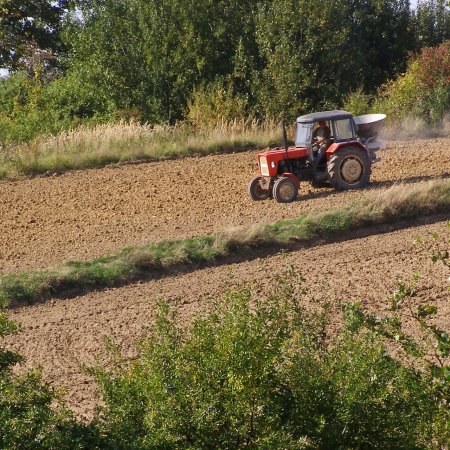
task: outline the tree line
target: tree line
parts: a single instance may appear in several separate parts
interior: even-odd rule
[[[328,2],[315,0],[46,0],[0,0],[0,65],[10,71],[10,76],[0,82],[0,133],[22,118],[20,135],[26,139],[36,134],[36,129],[50,133],[86,120],[112,120],[133,118],[152,123],[174,123],[185,118],[197,99],[215,100],[219,95],[229,100],[225,105],[242,105],[235,112],[224,110],[223,115],[243,114],[258,117],[294,117],[301,113],[340,106],[346,95],[358,89],[372,95],[384,83],[406,71],[409,53],[418,53],[424,46],[436,46],[450,38],[450,11],[445,0],[421,0],[414,11],[407,0],[335,0]],[[47,111],[42,122],[42,111]]]

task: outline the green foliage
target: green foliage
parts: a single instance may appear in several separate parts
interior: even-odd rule
[[[78,79],[74,79],[71,74],[49,83],[45,79],[37,77],[31,78],[23,72],[16,72],[8,77],[0,80],[0,146],[7,146],[13,144],[30,141],[43,134],[54,134],[83,123],[93,123],[105,121],[113,115],[108,112],[109,99],[101,96],[97,89],[95,97],[92,93],[96,90],[92,85],[84,84]],[[102,111],[102,117],[98,111]]]
[[[432,304],[416,304],[415,299],[419,274],[414,274],[409,282],[398,278],[396,291],[389,297],[390,307],[390,315],[381,318],[370,315],[362,311],[360,305],[352,305],[348,310],[353,318],[353,323],[358,323],[358,327],[364,326],[386,339],[395,345],[397,354],[402,355],[402,359],[413,361],[415,367],[419,367],[422,372],[429,380],[429,393],[431,397],[431,401],[435,403],[435,409],[428,425],[433,429],[435,448],[446,448],[450,441],[450,367],[448,363],[450,354],[450,335],[447,331],[440,328],[436,323],[438,308]],[[416,239],[416,243],[428,252],[433,262],[442,264],[448,269],[450,268],[448,247],[450,242],[449,237],[450,224],[446,224],[448,228],[441,233],[432,233],[426,238],[420,237]]]
[[[406,72],[394,81],[387,83],[380,91],[374,103],[374,110],[385,112],[391,122],[398,123],[408,118],[417,117],[430,124],[439,124],[450,110],[450,40],[437,47],[422,49],[420,56],[411,58]]]
[[[351,113],[355,116],[366,114],[370,112],[371,107],[370,105],[373,97],[363,92],[362,88],[360,88],[351,92],[344,98],[343,109]]]
[[[237,2],[226,0],[214,2],[207,1],[187,2],[152,0],[153,1],[106,0],[86,5],[80,2],[81,22],[80,13],[72,15],[66,39],[72,46],[73,50],[69,72],[93,87],[97,86],[99,93],[106,93],[118,110],[136,108],[143,119],[152,123],[172,123],[181,118],[187,102],[195,88],[223,76],[232,75],[237,91],[248,89],[245,85],[251,64],[257,52],[254,44],[253,21],[253,11],[258,1],[252,0]]]
[[[105,403],[99,425],[109,447],[120,448],[284,448],[421,448],[429,435],[425,425],[433,408],[426,404],[429,399],[426,379],[391,359],[375,333],[353,330],[347,324],[332,342],[327,337],[327,313],[303,309],[298,303],[304,291],[294,270],[290,269],[277,278],[272,290],[265,298],[255,297],[249,287],[237,287],[229,290],[221,300],[212,303],[210,313],[196,319],[188,334],[177,327],[176,318],[166,304],[161,304],[152,331],[140,344],[141,356],[129,364],[115,355],[111,371],[100,368],[91,369],[103,389]]]
[[[450,39],[450,5],[444,0],[419,0],[414,15],[414,20],[419,48],[437,46]]]
[[[32,70],[40,69],[44,63],[54,63],[55,55],[62,47],[60,35],[63,24],[64,9],[69,5],[67,0],[50,1],[46,0],[0,0],[0,67],[15,70],[20,67]]]
[[[97,440],[94,432],[75,422],[72,415],[59,401],[59,396],[51,386],[43,381],[40,371],[29,372],[20,376],[13,375],[11,368],[22,359],[19,355],[0,347],[0,449],[32,449],[36,448],[53,449],[74,449],[95,448],[90,444],[94,444]],[[6,304],[0,297],[0,338],[16,332],[18,327],[16,323],[8,319],[5,314]]]
[[[255,75],[255,87],[257,99],[263,111],[269,116],[294,118],[303,112],[311,110],[329,109],[336,104],[341,83],[341,61],[346,59],[343,51],[346,38],[346,28],[333,26],[345,12],[341,8],[340,2],[319,3],[312,0],[297,2],[290,0],[267,2],[260,7],[257,22],[257,38],[264,68]]]
[[[237,95],[233,93],[233,89],[231,84],[219,80],[208,85],[201,87],[194,91],[191,98],[188,103],[187,110],[186,119],[198,129],[213,129],[222,123],[226,123],[237,120],[240,121],[244,120],[246,115],[247,101],[242,95]]]
[[[75,423],[70,413],[60,405],[54,406],[57,396],[54,390],[47,384],[43,382],[40,372],[36,371],[20,376],[12,376],[7,370],[0,370],[0,447],[4,449],[32,449],[36,448],[53,449],[82,449],[87,448],[86,442],[94,442],[87,430]]]
[[[155,0],[120,0],[70,1],[67,11],[62,9],[66,2],[50,2],[43,0],[28,0],[19,8],[4,0],[14,25],[7,29],[12,41],[23,42],[24,28],[34,27],[24,41],[30,40],[40,29],[45,40],[40,47],[53,50],[46,55],[35,51],[32,67],[13,90],[1,82],[12,102],[26,91],[25,103],[13,113],[0,110],[0,141],[3,145],[13,142],[27,142],[41,133],[53,133],[75,127],[81,123],[101,123],[132,118],[143,122],[173,124],[187,117],[193,123],[210,124],[237,118],[251,112],[257,119],[286,117],[293,118],[303,112],[333,108],[340,105],[346,94],[360,87],[371,93],[382,83],[404,70],[407,51],[415,49],[411,14],[407,0],[386,0],[321,2],[317,0],[244,0],[197,1]],[[53,64],[60,66],[59,70],[47,70]],[[29,91],[30,79],[34,84],[32,96]],[[25,16],[41,18],[32,23]]]
[[[347,93],[362,86],[365,90],[372,91],[380,84],[404,68],[407,51],[413,48],[410,36],[410,12],[408,1],[398,1],[378,0],[350,2],[343,1],[323,2],[316,0],[306,0],[299,2],[288,0],[276,0],[262,5],[259,12],[257,26],[257,37],[264,68],[256,77],[256,89],[258,101],[265,113],[271,116],[285,115],[292,117],[306,111],[330,109],[340,104]]]
[[[7,318],[5,311],[7,303],[0,297],[0,338],[8,335],[13,334],[18,331],[18,324],[15,322]],[[8,370],[12,366],[21,360],[20,356],[14,352],[8,351],[0,347],[0,376]]]
[[[409,51],[415,50],[415,37],[412,25],[412,16],[409,0],[373,0],[369,1],[359,0],[353,3],[346,3],[350,29],[348,45],[352,48],[351,60],[353,61],[353,68],[345,74],[353,79],[357,78],[360,83],[356,86],[352,85],[353,89],[362,86],[365,91],[372,93],[384,82],[405,70],[407,57]]]

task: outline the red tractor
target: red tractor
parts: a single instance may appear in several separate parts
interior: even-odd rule
[[[248,187],[249,196],[254,200],[263,200],[272,196],[277,202],[286,203],[294,201],[297,197],[301,181],[307,181],[317,184],[327,182],[337,190],[361,188],[367,185],[370,179],[372,164],[380,160],[375,153],[380,147],[381,143],[377,140],[377,136],[386,116],[382,114],[371,114],[355,117],[346,111],[336,110],[314,113],[298,117],[296,124],[295,146],[288,147],[285,129],[283,125],[283,148],[277,148],[257,154],[259,175],[251,180]]]

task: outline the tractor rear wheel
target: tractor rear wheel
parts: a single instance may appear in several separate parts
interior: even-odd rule
[[[259,201],[267,199],[270,195],[271,193],[270,189],[263,189],[261,185],[261,183],[262,177],[257,177],[253,178],[250,182],[248,186],[248,192],[251,198],[256,201]]]
[[[342,149],[331,156],[328,162],[327,167],[330,182],[333,187],[338,190],[344,190],[361,188],[367,185],[369,181],[371,173],[371,163],[367,153],[360,149],[359,148],[350,146]]]
[[[296,184],[288,177],[280,177],[275,183],[273,187],[273,196],[277,202],[282,203],[289,203],[293,201],[297,198],[298,194],[298,188]]]

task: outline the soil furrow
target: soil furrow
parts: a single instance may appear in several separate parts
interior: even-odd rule
[[[41,365],[46,379],[55,385],[67,388],[69,405],[82,417],[91,417],[98,400],[94,397],[95,387],[92,381],[80,368],[81,363],[91,365],[103,360],[104,338],[113,337],[123,346],[125,354],[131,356],[136,354],[132,343],[141,335],[143,327],[149,327],[156,303],[160,298],[172,303],[178,307],[181,325],[187,325],[194,315],[210,304],[210,299],[221,295],[230,279],[244,283],[250,282],[256,292],[273,285],[274,275],[291,265],[305,278],[309,291],[301,301],[307,304],[329,302],[336,308],[343,302],[361,300],[364,306],[380,315],[389,307],[386,298],[394,290],[397,275],[407,280],[415,272],[420,271],[418,293],[414,300],[415,304],[428,303],[436,304],[439,309],[439,325],[450,329],[450,308],[447,273],[443,266],[432,263],[426,252],[412,242],[417,235],[426,236],[429,231],[442,232],[445,228],[445,221],[429,225],[423,225],[378,235],[374,235],[288,252],[281,252],[273,256],[181,273],[168,277],[92,293],[67,300],[53,300],[42,304],[11,310],[11,317],[23,323],[23,332],[5,339],[6,346],[23,354],[28,359],[18,370],[22,370]]]
[[[66,260],[88,260],[127,246],[156,240],[181,238],[210,233],[224,228],[296,217],[303,212],[333,208],[348,203],[366,194],[367,190],[338,193],[328,188],[314,189],[307,183],[301,186],[299,200],[287,206],[273,201],[253,202],[246,195],[247,184],[256,171],[256,152],[242,153],[176,160],[66,173],[60,176],[45,177],[9,182],[0,182],[0,215],[3,227],[0,237],[0,273],[11,273],[56,265]],[[431,139],[388,143],[380,154],[382,161],[374,166],[371,188],[379,188],[399,181],[416,182],[439,176],[448,176],[450,172],[450,139]]]

